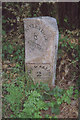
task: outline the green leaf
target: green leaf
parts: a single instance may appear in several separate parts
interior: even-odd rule
[[[57,116],[54,116],[54,118],[57,118]]]
[[[71,103],[71,99],[68,99],[67,103],[70,104]]]
[[[66,92],[69,97],[71,95],[70,90],[67,90]]]
[[[35,17],[38,15],[34,14],[34,18]]]
[[[64,18],[64,22],[66,22],[67,24],[68,20],[67,18],[66,18]]]
[[[77,94],[80,92],[76,89],[75,92]]]
[[[49,114],[47,114],[46,113],[45,118],[49,118]]]
[[[71,100],[70,101],[70,97],[66,96],[64,100],[66,102],[69,104],[70,104]]]
[[[61,98],[58,98],[57,101],[58,104],[61,104],[62,103]]]

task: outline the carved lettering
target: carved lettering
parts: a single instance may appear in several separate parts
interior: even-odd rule
[[[32,64],[27,63],[28,71],[29,76],[31,74],[35,77],[43,78],[44,76],[46,78],[51,76],[51,70],[50,72],[51,67],[50,64],[37,64],[35,65],[34,63]]]
[[[44,30],[38,25],[32,24],[28,25],[30,26],[26,26],[25,31],[26,29],[26,32],[30,30],[31,28],[35,28],[39,30],[43,35],[45,40],[49,40],[48,39],[45,34]]]
[[[34,48],[41,50],[43,50],[43,48],[41,48],[41,46],[33,41],[29,40],[28,43],[31,47],[32,51]]]

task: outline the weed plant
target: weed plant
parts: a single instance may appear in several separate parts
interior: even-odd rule
[[[70,104],[71,102],[72,97],[74,97],[74,99],[77,99],[79,94],[79,92],[76,88],[74,92],[74,90],[73,86],[70,86],[67,90],[60,88],[57,85],[55,88],[51,89],[48,85],[49,84],[39,83],[34,84],[33,80],[29,77],[27,73],[22,72],[24,68],[24,47],[22,46],[17,45],[16,48],[16,50],[14,46],[17,44],[12,44],[8,41],[6,41],[4,35],[5,37],[6,33],[5,30],[2,31],[3,35],[3,52],[2,57],[3,61],[7,59],[8,60],[11,62],[12,61],[14,61],[16,64],[15,69],[14,67],[13,71],[8,74],[4,73],[3,77],[4,79],[2,93],[3,91],[3,117],[18,118],[43,118],[41,117],[48,118],[56,118],[56,115],[60,114],[60,105],[65,102],[65,103]],[[78,46],[69,42],[68,41],[68,37],[61,39],[61,36],[59,42],[60,42],[59,47],[59,54],[62,54],[62,50],[69,53],[69,52],[73,52],[73,47],[76,52],[77,50],[77,54],[74,54],[73,59],[74,57],[74,60],[78,61],[78,53],[80,57],[80,51],[78,50]],[[47,111],[50,109],[51,114],[47,114]],[[3,19],[3,23],[6,23],[6,20]],[[15,78],[14,75],[16,72],[17,76]],[[45,111],[45,113],[43,116],[43,111]],[[73,62],[74,64],[74,61]]]
[[[70,87],[68,90],[62,89],[57,86],[55,88],[51,89],[48,85],[49,84],[41,83],[40,84],[38,83],[34,84],[33,80],[29,77],[27,73],[22,74],[24,75],[20,75],[10,82],[6,81],[4,82],[3,87],[3,104],[3,116],[7,115],[8,117],[13,118],[43,118],[41,117],[55,118],[56,116],[56,115],[60,114],[60,105],[65,102],[68,104],[72,103],[71,102],[71,100],[73,93],[73,87]],[[75,100],[77,96],[78,98],[78,90],[75,90],[74,94],[74,98]],[[51,115],[46,114],[50,107],[51,110]],[[42,115],[42,111],[46,111],[45,112],[44,116]],[[6,113],[6,108],[9,113]],[[7,107],[8,106],[10,107]]]

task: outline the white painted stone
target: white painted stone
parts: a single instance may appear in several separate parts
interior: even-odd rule
[[[33,18],[25,18],[24,21],[25,40],[25,67],[29,74],[30,75],[31,75],[35,83],[36,82],[44,82],[49,84],[50,85],[54,85],[55,83],[56,67],[57,54],[58,44],[58,36],[59,36],[57,24],[56,19],[55,19],[51,17],[37,17]]]

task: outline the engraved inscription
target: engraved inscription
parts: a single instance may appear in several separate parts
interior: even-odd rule
[[[35,32],[34,34],[34,40],[36,41],[38,38],[38,36]]]
[[[49,64],[39,64],[35,63],[37,64],[32,63],[34,64],[27,63],[28,73],[30,75],[35,79],[36,78],[42,79],[43,77],[45,79],[51,77],[51,65]]]
[[[37,49],[39,53],[47,50],[48,44],[48,40],[47,39],[45,36],[46,35],[42,33],[44,33],[43,28],[40,33],[39,29],[34,28],[30,28],[27,32],[26,34],[26,38],[27,38],[25,42],[27,43],[25,44],[29,47],[27,47],[30,52],[32,51],[33,53],[35,50],[35,54],[37,51]],[[47,40],[46,42],[45,40],[46,40]]]
[[[38,25],[34,24],[31,24],[25,27],[25,31],[27,32],[31,29],[34,28],[38,30],[42,33],[45,40],[45,41],[48,40],[48,39],[46,35],[44,30]]]
[[[31,51],[32,50],[36,49],[41,50],[43,50],[43,48],[38,44],[33,41],[29,40],[28,43],[30,46]]]

